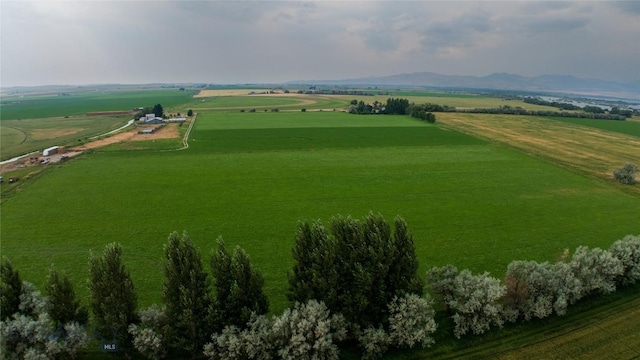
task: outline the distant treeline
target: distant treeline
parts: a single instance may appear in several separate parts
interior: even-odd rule
[[[374,92],[359,90],[347,90],[325,89],[316,89],[312,88],[310,89],[302,89],[297,91],[297,93],[302,94],[311,94],[334,95],[350,95],[363,96],[386,95],[390,95],[390,92],[386,91],[378,91]]]
[[[622,115],[607,113],[579,112],[556,111],[546,110],[528,110],[521,107],[513,107],[507,105],[496,108],[485,108],[463,109],[454,109],[454,112],[465,113],[475,113],[498,114],[519,115],[542,116],[558,117],[581,118],[593,119],[614,120],[623,121],[627,118]]]

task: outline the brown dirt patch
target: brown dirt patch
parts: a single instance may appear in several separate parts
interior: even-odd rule
[[[124,142],[153,140],[160,139],[171,139],[180,137],[180,132],[177,123],[168,124],[168,125],[152,134],[137,134],[141,129],[146,128],[141,126],[129,131],[120,133],[101,139],[96,140],[73,148],[73,150],[77,150],[79,151],[99,148],[107,145]]]

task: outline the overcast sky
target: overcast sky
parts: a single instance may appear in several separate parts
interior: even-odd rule
[[[296,80],[327,80],[428,71],[442,74],[485,76],[497,71],[529,76],[559,74],[619,81],[640,81],[640,2],[546,1],[470,1],[259,1],[2,1],[0,5],[0,83],[3,87],[23,85],[175,82],[230,83],[269,83]]]

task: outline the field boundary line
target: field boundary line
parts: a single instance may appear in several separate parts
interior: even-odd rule
[[[187,130],[183,138],[183,147],[179,149],[175,149],[178,150],[184,150],[189,148],[188,139],[190,135],[190,133],[196,121],[198,113],[194,113],[194,114]]]
[[[119,131],[133,124],[135,120],[133,119],[131,119],[124,125],[119,128],[116,129],[103,134],[102,134],[88,138],[91,140],[101,137],[105,136],[110,135]]]

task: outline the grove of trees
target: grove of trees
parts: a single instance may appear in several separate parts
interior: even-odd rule
[[[251,264],[249,257],[239,246],[229,253],[220,237],[210,255],[210,271],[205,270],[201,254],[187,234],[171,233],[164,248],[162,304],[138,310],[134,284],[122,260],[123,250],[119,244],[108,244],[101,254],[90,253],[88,277],[89,307],[85,308],[77,298],[72,284],[65,274],[51,268],[44,287],[49,297],[44,297],[33,284],[24,281],[8,259],[3,257],[0,278],[1,301],[0,348],[4,358],[55,359],[80,357],[93,337],[99,343],[117,343],[117,353],[154,359],[171,358],[244,359],[338,359],[344,344],[357,345],[363,359],[378,359],[390,348],[426,347],[435,343],[436,309],[444,309],[452,322],[452,335],[459,337],[482,334],[507,323],[565,315],[570,306],[586,297],[610,293],[623,286],[640,284],[640,236],[629,235],[613,243],[608,250],[580,246],[570,256],[569,251],[555,263],[517,260],[509,264],[503,280],[450,265],[428,269],[426,278],[419,275],[413,239],[404,220],[397,216],[392,226],[380,215],[371,213],[361,219],[335,216],[327,227],[319,220],[299,222],[292,253],[294,264],[289,276],[288,296],[292,305],[281,314],[268,316],[268,301],[263,291],[264,278]]]

